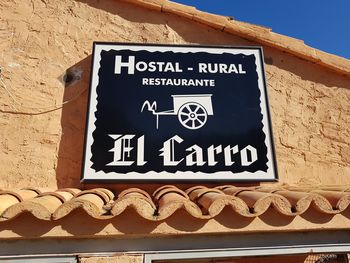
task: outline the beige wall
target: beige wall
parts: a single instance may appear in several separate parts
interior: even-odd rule
[[[81,257],[79,260],[79,262],[84,263],[142,263],[143,261],[143,256],[141,255],[118,255],[120,256],[104,257]]]
[[[83,187],[79,182],[83,145],[87,99],[92,42],[101,41],[180,44],[186,43],[245,45],[257,45],[240,38],[170,15],[148,10],[113,0],[59,0],[46,1],[40,0],[0,0],[0,65],[2,69],[1,75],[8,91],[1,87],[0,102],[0,188],[18,188],[31,186],[46,187]],[[265,48],[266,68],[280,179],[280,183],[341,184],[350,184],[350,78],[329,71],[321,67],[271,48]],[[69,67],[76,67],[82,69],[82,79],[74,84],[66,87],[62,82],[62,76]],[[57,105],[72,98],[76,99],[57,110],[51,111]]]

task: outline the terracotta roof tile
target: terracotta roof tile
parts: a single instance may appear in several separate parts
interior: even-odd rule
[[[77,209],[82,209],[93,218],[100,219],[108,219],[119,215],[128,209],[134,209],[139,216],[152,221],[164,220],[177,211],[182,209],[192,216],[199,219],[210,219],[220,214],[226,206],[233,212],[245,217],[258,217],[266,213],[269,209],[273,209],[284,216],[295,216],[303,214],[309,209],[314,208],[321,213],[330,215],[340,213],[349,208],[350,202],[350,192],[347,186],[337,187],[310,188],[281,186],[271,187],[239,187],[228,185],[211,188],[203,186],[197,186],[184,190],[168,184],[157,189],[153,193],[137,188],[128,188],[116,195],[110,190],[103,188],[98,188],[82,191],[78,189],[40,190],[36,189],[10,190],[0,191],[0,221],[10,220],[24,213],[30,213],[39,219],[46,220],[57,220],[69,214]]]
[[[46,220],[50,220],[53,213],[65,203],[65,202],[70,200],[74,195],[74,191],[70,189],[63,189],[55,191],[40,189],[22,189],[24,190],[4,191],[0,191],[0,201],[2,200],[4,202],[0,202],[0,221],[11,219],[23,213],[27,212],[31,213],[36,217],[40,219]],[[13,199],[16,198],[16,201]]]
[[[112,191],[102,188],[96,188],[94,189],[81,191],[72,198],[66,202],[62,203],[62,205],[57,208],[52,215],[52,219],[56,220],[61,218],[67,215],[78,208],[83,209],[91,216],[98,219],[103,219],[104,215],[108,214],[110,202],[114,199],[114,195]]]
[[[165,0],[121,0],[123,1],[153,10],[173,14],[208,26],[228,33],[242,37],[246,39],[290,53],[300,58],[308,60],[314,63],[349,76],[350,74],[350,61],[344,58],[321,51],[307,45],[303,41],[283,35],[272,32],[271,29],[261,26],[254,25],[249,23],[239,21],[223,16],[208,13],[200,11],[193,7],[180,4]]]
[[[183,209],[193,216],[196,217],[201,217],[202,213],[198,206],[193,202],[190,199],[186,192],[174,186],[170,185],[166,185],[161,187],[160,187],[153,192],[154,202],[156,203],[157,209],[154,214],[154,220],[162,220],[169,217],[176,211],[180,209]]]

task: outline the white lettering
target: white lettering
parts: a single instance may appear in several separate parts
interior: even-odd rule
[[[130,152],[134,148],[130,146],[130,140],[136,135],[125,135],[115,134],[117,135],[110,134],[109,136],[115,140],[114,143],[114,147],[108,152],[112,152],[114,153],[114,157],[112,162],[107,164],[107,165],[112,166],[112,165],[119,166],[128,166],[132,165],[135,161],[128,161],[125,159],[130,158]]]
[[[131,158],[130,154],[134,147],[131,147],[131,140],[136,136],[130,134],[126,135],[114,134],[109,134],[110,137],[114,139],[114,144],[113,148],[108,152],[113,152],[113,161],[107,164],[109,166],[130,166],[135,162],[129,159]],[[137,139],[137,163],[136,161],[137,166],[142,166],[146,164],[147,163],[144,159],[144,136],[142,136]]]
[[[144,136],[142,136],[138,138],[137,143],[137,166],[142,166],[146,164],[147,163],[144,159]]]
[[[181,160],[177,161],[175,159],[175,142],[180,143],[184,142],[183,141],[183,139],[177,135],[174,136],[163,143],[163,148],[159,150],[163,153],[160,154],[160,156],[163,156],[163,162],[164,166],[176,166],[184,159],[182,158]]]
[[[183,72],[183,71],[180,67],[179,63],[177,63],[179,62],[175,63],[175,72]]]
[[[153,86],[153,85],[160,86],[193,86],[214,87],[215,85],[215,80],[213,79],[186,79],[158,78],[142,78],[142,85]]]
[[[217,162],[215,159],[215,154],[218,154],[222,152],[222,146],[220,145],[214,148],[214,146],[212,145],[207,149],[208,155],[208,165],[210,166],[214,166],[218,163]]]
[[[235,164],[234,157],[237,153],[238,154],[235,158],[239,165],[239,158],[242,166],[249,166],[258,160],[257,150],[253,146],[249,145],[239,151],[238,145],[232,146],[228,144],[225,148],[221,145],[216,146],[212,145],[207,148],[204,152],[203,148],[195,144],[185,149],[188,153],[185,158],[176,159],[177,154],[176,147],[184,141],[180,136],[176,135],[164,142],[159,155],[163,157],[163,166],[177,166],[185,159],[186,166],[203,166],[207,163],[208,166],[214,166],[218,164],[217,158],[223,151],[224,163],[225,166],[231,166]],[[108,134],[114,141],[114,146],[108,151],[113,153],[113,161],[107,164],[107,166],[130,166],[136,163],[137,166],[144,166],[147,162],[145,159],[145,135],[138,137],[135,147],[132,146],[132,142],[136,135],[130,134],[123,135],[119,134]],[[131,155],[131,152],[136,148],[136,153]],[[182,156],[180,152],[178,156]],[[206,152],[207,156],[203,156]],[[219,160],[223,160],[220,157]]]
[[[122,57],[120,56],[116,56],[115,59],[115,66],[114,73],[117,74],[121,74],[121,67],[127,67],[128,69],[128,74],[134,74],[135,60],[135,56],[129,56],[128,59],[130,59],[126,62],[122,62]]]
[[[257,152],[255,148],[249,145],[242,149],[241,152],[241,162],[242,166],[248,166],[255,162],[257,159]]]
[[[186,151],[193,151],[193,152],[186,156],[186,166],[191,166],[195,165],[198,166],[202,166],[206,163],[203,158],[203,152],[202,148],[197,145],[194,145],[186,149]]]
[[[147,70],[147,66],[148,67],[146,63],[142,61],[136,63],[136,68],[137,70],[142,72]]]
[[[234,73],[238,74],[238,72],[236,66],[237,65],[231,64],[230,65],[228,73]]]
[[[149,62],[149,70],[147,71],[151,72],[155,72],[157,68],[156,66],[156,62],[152,61],[153,62]]]
[[[198,72],[201,73],[209,73],[216,74],[214,73],[229,74],[233,73],[238,74],[246,74],[246,71],[243,70],[243,68],[242,64],[233,64],[215,63],[199,63],[198,66]],[[238,70],[237,68],[238,66]]]
[[[237,153],[238,153],[238,145],[236,145],[233,147],[232,147],[229,145],[225,147],[224,150],[225,166],[230,166],[235,163],[234,162],[233,160],[232,162],[232,156]]]
[[[199,69],[199,73],[207,73],[207,64],[203,63],[199,63],[198,65],[199,67],[198,71]]]
[[[246,74],[246,71],[243,70],[242,65],[243,64],[240,64],[238,65],[239,69],[239,73],[242,74]]]

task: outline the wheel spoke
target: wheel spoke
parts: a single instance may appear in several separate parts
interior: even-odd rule
[[[184,124],[188,125],[187,124],[190,120],[190,118],[189,118],[185,120],[184,123]]]
[[[190,114],[192,111],[190,107],[190,105],[188,105],[184,108],[187,109],[187,110]]]
[[[196,105],[196,107],[194,111],[192,112],[196,113],[197,113],[197,112],[200,108],[200,106]]]
[[[204,107],[198,103],[194,102],[188,102],[181,106],[177,115],[180,122],[185,128],[195,130],[201,128],[206,123],[207,119],[207,113]]]
[[[201,124],[205,123],[204,122],[204,119],[203,121],[198,118],[196,120]]]
[[[187,115],[185,119],[182,119],[183,122],[187,122],[189,119],[190,121],[190,119]]]

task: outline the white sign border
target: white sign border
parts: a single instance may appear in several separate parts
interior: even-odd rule
[[[278,181],[277,167],[273,139],[270,113],[268,107],[268,99],[266,79],[264,74],[263,51],[261,47],[255,46],[229,46],[175,45],[150,44],[94,42],[93,48],[90,86],[85,139],[81,182],[120,182],[140,180],[150,182],[159,181],[169,181],[173,182],[178,181],[184,182],[203,181],[259,182],[266,181]],[[175,173],[150,171],[146,173],[131,172],[124,174],[120,174],[113,172],[106,173],[102,171],[97,172],[91,168],[92,164],[91,160],[92,156],[91,147],[93,143],[93,138],[92,134],[95,129],[95,123],[96,119],[95,115],[97,104],[97,86],[99,82],[98,72],[100,67],[101,53],[102,50],[108,51],[112,49],[137,51],[146,50],[150,52],[162,52],[171,51],[175,53],[204,52],[209,52],[213,54],[221,54],[225,53],[251,55],[255,55],[258,77],[258,85],[261,93],[260,102],[261,112],[263,116],[262,122],[265,135],[265,144],[267,148],[267,164],[268,168],[267,172],[260,171],[252,172],[245,171],[238,173],[233,173],[229,171],[224,171],[212,173],[185,171],[179,171]]]

